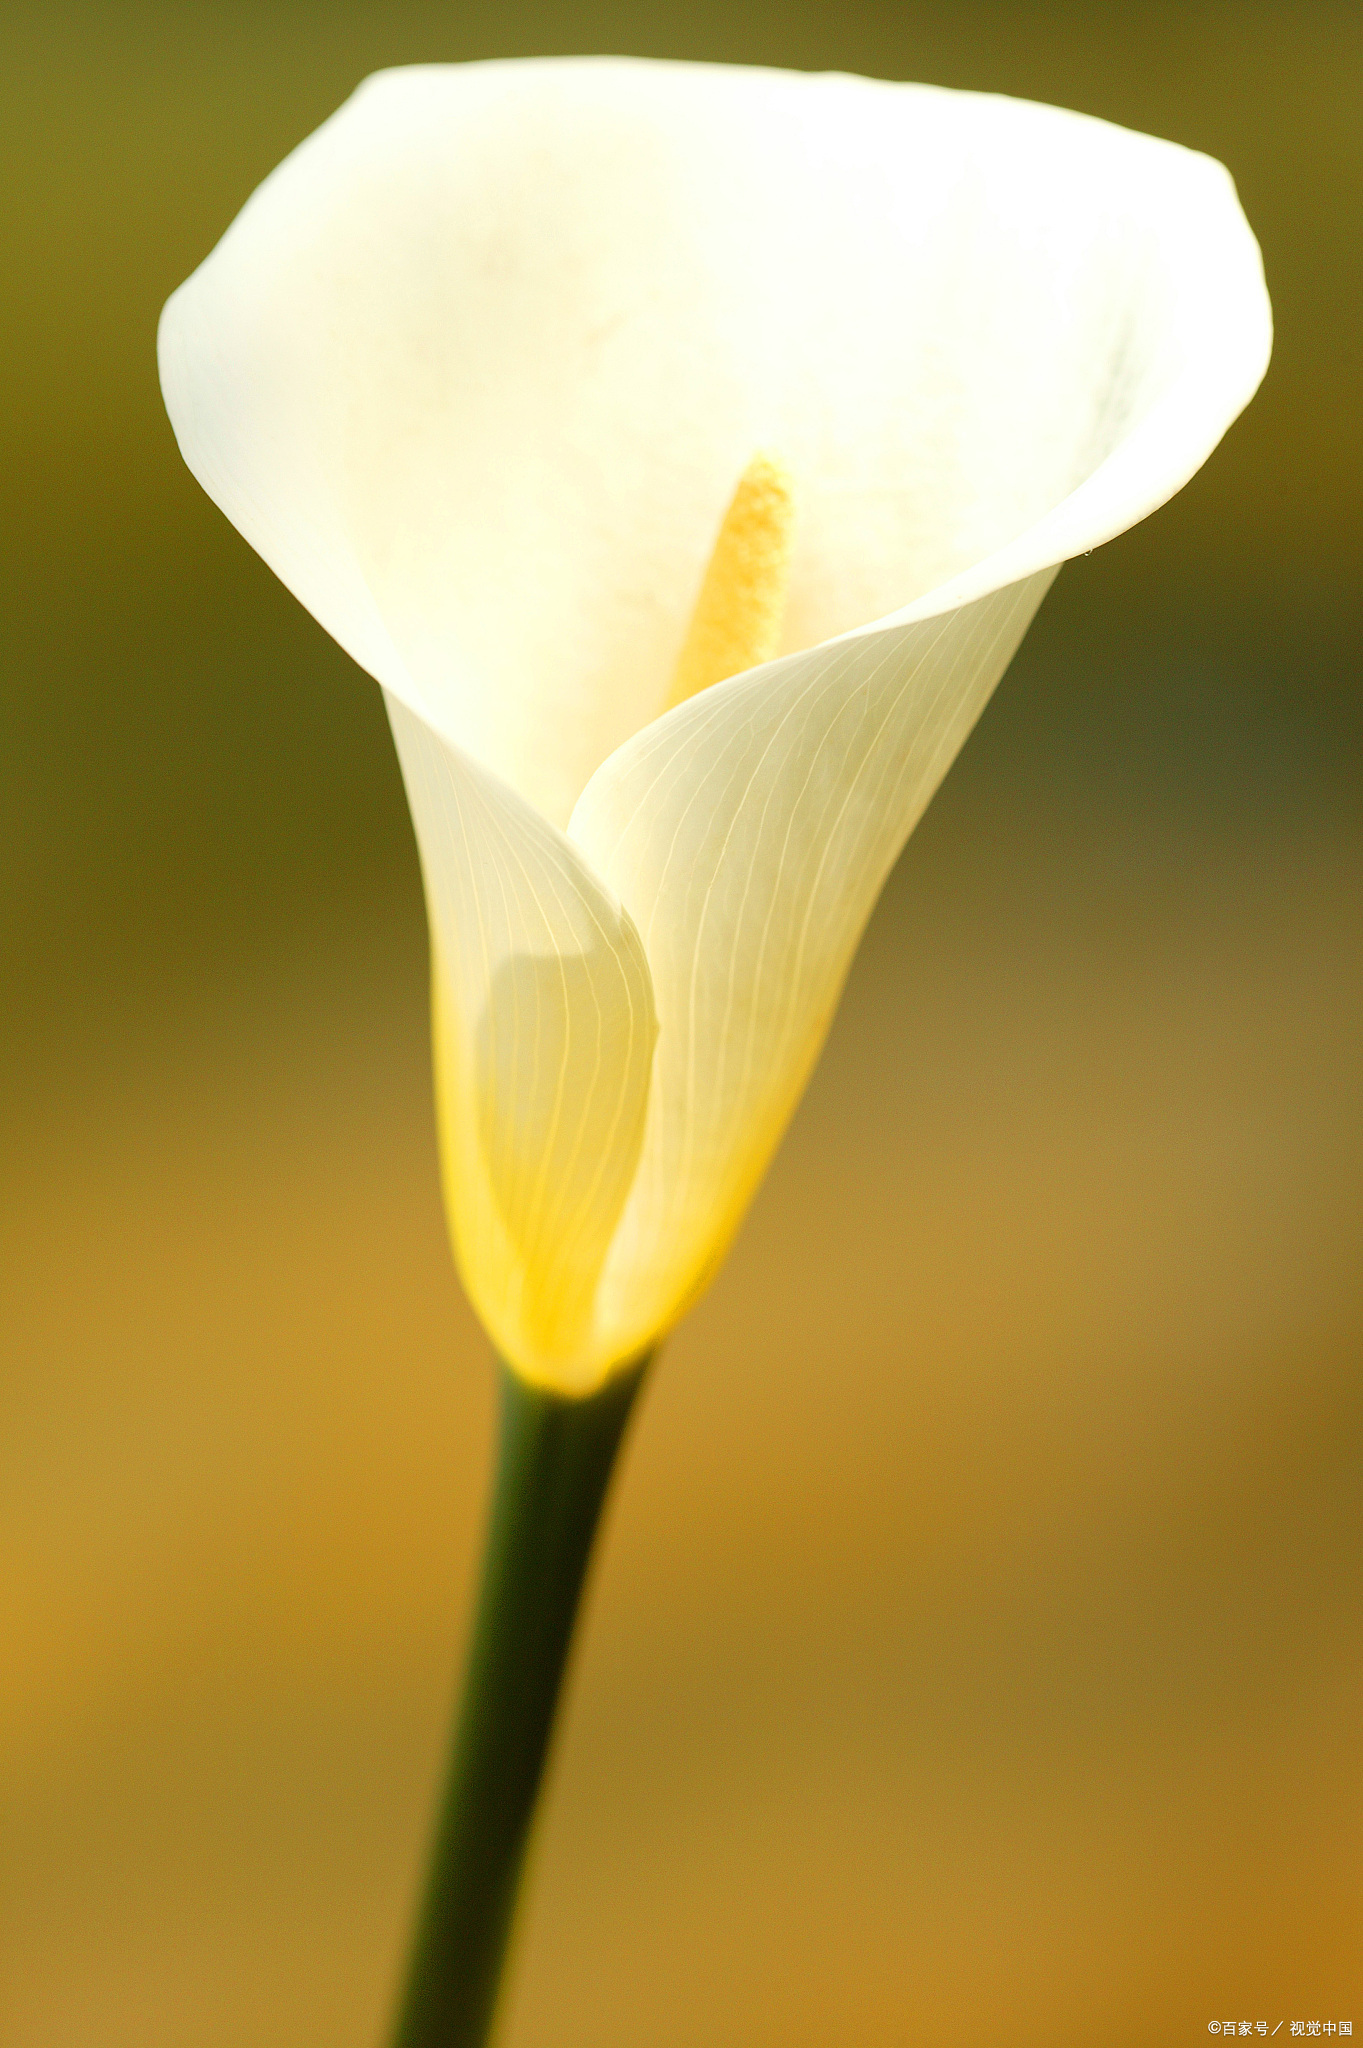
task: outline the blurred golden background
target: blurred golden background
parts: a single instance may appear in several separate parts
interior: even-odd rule
[[[1188,491],[1136,532],[1068,568],[890,884],[812,1090],[722,1279],[667,1349],[624,1460],[545,1813],[506,2033],[507,2048],[1165,2047],[1227,2019],[1363,2019],[1363,1760],[1361,883],[1363,14],[1350,5],[806,1],[490,6],[8,2],[0,68],[3,678],[0,688],[0,1004],[5,1036],[0,1223],[0,2040],[17,2048],[358,2048],[378,2043],[404,1942],[452,1695],[488,1472],[493,1382],[445,1249],[431,1130],[420,881],[379,695],[286,595],[183,471],[159,403],[152,346],[157,312],[263,175],[371,69],[393,62],[592,49],[859,70],[1055,100],[1209,150],[1230,164],[1264,248],[1280,339],[1264,391]]]

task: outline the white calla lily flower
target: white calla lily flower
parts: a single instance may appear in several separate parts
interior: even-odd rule
[[[1204,155],[1028,102],[842,77],[582,58],[421,68],[377,75],[269,177],[161,318],[162,387],[183,455],[211,496],[315,616],[384,687],[420,846],[430,918],[442,1158],[455,1252],[471,1299],[509,1364],[540,1387],[585,1394],[649,1348],[705,1286],[733,1234],[811,1073],[863,927],[892,864],[1007,664],[1060,562],[1121,532],[1183,485],[1255,390],[1269,354],[1270,320],[1257,248],[1224,170]]]

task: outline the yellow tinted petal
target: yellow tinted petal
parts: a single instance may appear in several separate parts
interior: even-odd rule
[[[619,1363],[596,1327],[595,1298],[603,1263],[634,1175],[642,1143],[656,1025],[648,966],[633,921],[554,826],[391,697],[389,709],[421,852],[431,930],[435,1067],[442,1170],[455,1256],[470,1297],[506,1360],[529,1379],[564,1391],[586,1392]]]
[[[851,637],[731,679],[675,710],[604,763],[578,803],[568,831],[632,914],[647,949],[660,1025],[642,1156],[603,1274],[597,1317],[617,1348],[628,1349],[669,1326],[706,1283],[732,1236],[802,1092],[826,1034],[855,948],[889,869],[1003,672],[1052,576],[1047,571],[942,617]]]

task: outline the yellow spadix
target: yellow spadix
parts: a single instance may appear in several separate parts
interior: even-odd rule
[[[794,488],[786,467],[770,454],[758,452],[745,469],[722,522],[673,678],[667,702],[672,707],[715,683],[772,659],[778,652],[789,587],[795,516]]]

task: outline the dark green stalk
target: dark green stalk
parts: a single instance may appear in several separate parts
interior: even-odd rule
[[[523,1862],[591,1549],[615,1458],[645,1368],[642,1362],[587,1399],[569,1399],[536,1390],[503,1367],[500,1450],[481,1583],[452,1760],[394,2048],[482,2048],[489,2037]]]

